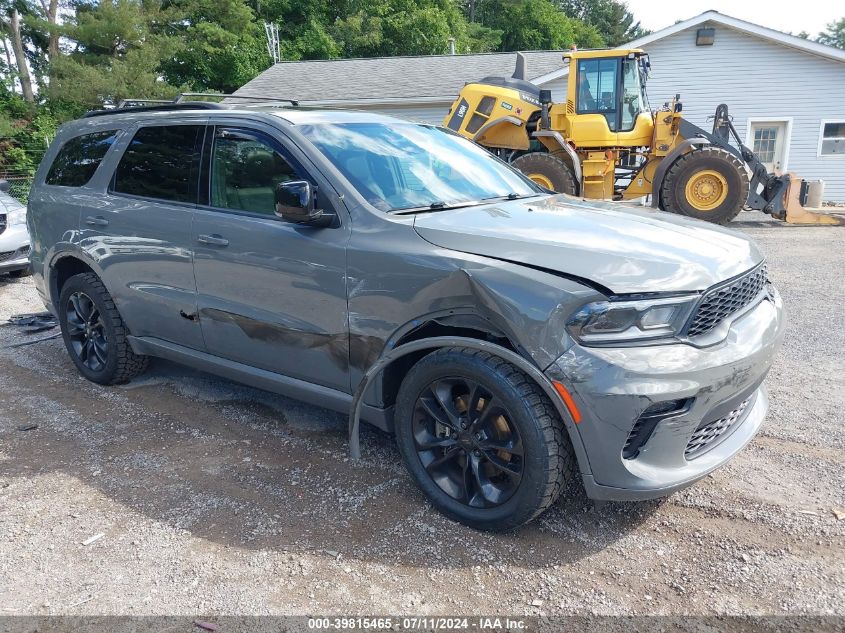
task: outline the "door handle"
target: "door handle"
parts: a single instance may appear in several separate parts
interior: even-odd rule
[[[229,242],[228,240],[216,234],[212,235],[198,235],[197,241],[202,244],[223,247],[228,246]]]
[[[95,217],[93,216],[87,216],[85,221],[87,225],[104,227],[110,224],[108,220],[100,216]]]

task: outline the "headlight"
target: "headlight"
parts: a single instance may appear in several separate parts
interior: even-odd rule
[[[26,207],[21,207],[7,212],[7,225],[9,226],[26,223],[27,211]]]
[[[568,322],[567,326],[571,334],[580,342],[587,345],[593,345],[655,341],[674,338],[680,332],[690,315],[698,299],[698,295],[691,296],[621,301],[611,301],[591,303],[579,310]]]

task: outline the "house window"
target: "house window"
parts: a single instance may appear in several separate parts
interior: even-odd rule
[[[819,150],[819,156],[845,156],[845,121],[823,121],[821,128],[821,136]]]
[[[777,127],[774,126],[770,127],[760,127],[754,130],[753,150],[762,163],[773,163],[774,161],[776,144],[778,131]]]

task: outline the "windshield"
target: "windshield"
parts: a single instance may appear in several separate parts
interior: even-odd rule
[[[445,208],[495,198],[533,196],[544,192],[529,180],[478,146],[458,136],[429,125],[399,122],[389,124],[368,122],[355,123],[302,125],[297,127],[337,168],[371,205],[384,211]]]

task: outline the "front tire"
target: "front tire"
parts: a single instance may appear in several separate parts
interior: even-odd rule
[[[549,190],[574,196],[577,195],[577,185],[571,169],[564,161],[557,157],[544,152],[532,152],[519,156],[510,164],[537,184]]]
[[[148,365],[148,357],[134,354],[127,340],[127,329],[111,297],[101,280],[93,273],[83,273],[72,277],[63,285],[57,308],[62,335],[68,352],[77,368],[84,377],[93,382],[104,385],[122,384],[145,371]]]
[[[444,348],[426,356],[413,367],[403,381],[397,397],[395,423],[397,444],[405,462],[420,489],[439,510],[449,517],[476,529],[496,531],[512,530],[532,520],[555,502],[572,476],[574,458],[566,432],[551,402],[538,385],[513,365],[489,353],[461,348]]]
[[[731,153],[715,147],[705,147],[684,154],[671,165],[667,171],[661,190],[662,209],[668,211],[718,224],[726,224],[734,218],[747,202],[749,190],[749,182],[743,163]]]

